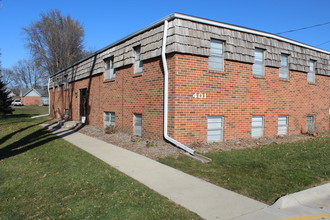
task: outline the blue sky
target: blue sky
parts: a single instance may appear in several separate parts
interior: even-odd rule
[[[272,33],[276,33],[318,24],[330,22],[330,0],[224,0],[168,0],[162,1],[100,0],[87,1],[79,0],[0,0],[1,7],[0,12],[0,42],[2,67],[11,68],[19,59],[29,59],[29,50],[24,47],[24,36],[21,29],[38,20],[40,13],[59,8],[63,15],[70,14],[72,18],[80,21],[85,28],[85,45],[88,50],[98,50],[174,12],[178,12],[213,20],[242,26]],[[288,38],[314,46],[325,43],[317,47],[330,51],[330,24],[323,26],[281,35]]]

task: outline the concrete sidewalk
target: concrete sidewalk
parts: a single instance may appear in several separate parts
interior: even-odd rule
[[[227,220],[258,211],[268,206],[267,205],[238,194],[209,183],[205,181],[172,168],[138,154],[102,141],[71,130],[63,129],[56,129],[48,128],[50,131],[107,163],[120,171],[133,178],[169,199],[208,220],[217,219]]]

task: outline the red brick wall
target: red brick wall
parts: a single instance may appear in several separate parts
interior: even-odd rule
[[[264,136],[273,136],[277,135],[278,115],[289,115],[289,135],[298,134],[306,131],[306,115],[310,114],[315,115],[317,132],[329,132],[329,93],[330,77],[317,75],[315,84],[307,83],[307,73],[290,71],[290,76],[289,80],[283,80],[278,77],[278,68],[265,67],[265,77],[257,77],[252,75],[252,64],[248,64],[231,61],[225,61],[225,71],[208,71],[208,58],[179,54],[174,55],[173,71],[171,71],[171,87],[176,87],[171,93],[171,100],[170,105],[172,118],[170,124],[172,125],[171,134],[174,138],[185,143],[190,143],[203,141],[207,141],[207,116],[224,116],[224,139],[226,140],[251,137],[251,125],[252,115],[257,115],[264,116],[265,123]],[[193,98],[194,93],[202,93],[202,98]]]
[[[133,123],[134,114],[142,114],[143,120],[143,136],[150,138],[161,139],[163,135],[163,73],[161,69],[161,64],[159,59],[152,59],[144,62],[142,74],[133,74],[134,69],[132,65],[117,69],[116,74],[116,78],[113,80],[104,81],[104,76],[101,74],[69,84],[69,89],[64,91],[62,86],[55,88],[55,97],[52,89],[50,93],[51,97],[51,107],[53,116],[57,117],[59,115],[63,118],[64,109],[71,109],[71,120],[80,120],[79,113],[79,89],[84,88],[90,88],[89,107],[89,112],[88,123],[103,128],[103,111],[115,112],[116,116],[116,125],[123,130],[129,133],[133,133]],[[52,106],[55,102],[55,107]]]
[[[41,98],[38,96],[26,96],[22,98],[23,104],[24,105],[40,105],[41,103]]]
[[[252,64],[248,64],[229,61],[225,61],[225,72],[208,71],[208,58],[181,54],[170,54],[167,59],[170,76],[169,82],[169,135],[185,144],[189,144],[207,140],[207,116],[217,115],[224,117],[224,139],[227,140],[251,137],[251,123],[252,115],[264,115],[265,123],[264,136],[277,136],[277,120],[279,115],[289,115],[289,135],[305,132],[306,128],[306,115],[311,114],[315,115],[317,132],[329,132],[329,93],[330,77],[316,75],[316,84],[307,83],[307,73],[290,71],[290,80],[282,80],[278,78],[278,68],[265,67],[266,77],[256,77],[252,75]],[[103,111],[116,112],[116,124],[127,133],[133,134],[133,113],[143,114],[143,137],[158,139],[163,138],[163,76],[162,65],[159,57],[144,62],[143,74],[133,75],[133,66],[127,66],[116,70],[116,80],[103,81],[103,74],[71,83],[68,90],[63,91],[63,86],[57,87],[55,91],[51,91],[51,108],[54,116],[63,116],[65,108],[70,109],[71,120],[79,120],[79,88],[90,88],[89,111],[88,123],[103,128]],[[202,98],[193,98],[194,93],[203,94]]]

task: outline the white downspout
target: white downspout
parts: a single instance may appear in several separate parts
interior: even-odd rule
[[[195,151],[192,149],[179,142],[168,136],[168,71],[166,57],[166,45],[168,26],[168,22],[166,19],[164,22],[164,29],[163,38],[162,49],[161,53],[163,66],[164,72],[164,138],[178,147],[193,155],[195,154]]]

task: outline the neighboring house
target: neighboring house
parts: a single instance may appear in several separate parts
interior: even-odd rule
[[[91,56],[51,76],[50,81],[50,108],[52,116],[74,120],[87,119],[86,123],[100,127],[115,125],[124,131],[134,135],[157,139],[168,136],[186,145],[199,142],[210,142],[262,136],[292,135],[308,132],[329,132],[330,82],[330,52],[269,33],[186,15],[175,13],[100,50]]]
[[[49,98],[47,89],[38,89],[30,88],[20,89],[20,94],[21,100],[23,105],[48,105],[49,101]]]

